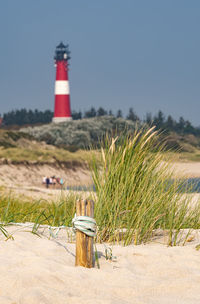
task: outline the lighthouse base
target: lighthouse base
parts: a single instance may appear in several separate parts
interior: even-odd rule
[[[55,123],[60,123],[70,121],[72,120],[72,117],[53,117],[52,122]]]

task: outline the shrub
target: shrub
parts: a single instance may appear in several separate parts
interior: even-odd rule
[[[86,119],[71,121],[63,123],[55,124],[52,123],[50,124],[37,127],[30,127],[22,129],[22,131],[28,133],[36,139],[40,141],[44,141],[48,144],[52,144],[61,147],[66,147],[72,146],[77,148],[87,148],[91,146],[99,147],[99,143],[103,136],[107,133],[111,134],[115,134],[121,132],[125,129],[128,131],[133,132],[135,129],[136,124],[132,121],[128,121],[122,118],[116,118],[112,116],[104,116],[102,117],[98,117]]]

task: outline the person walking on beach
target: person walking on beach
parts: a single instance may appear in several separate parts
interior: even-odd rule
[[[60,185],[60,178],[58,176],[56,179],[57,184]]]
[[[56,179],[54,175],[52,178],[52,183],[54,189],[56,184]]]
[[[49,188],[50,182],[50,178],[48,177],[46,177],[46,188]]]
[[[42,183],[45,184],[46,184],[46,176],[44,176],[42,180]]]
[[[62,190],[63,186],[64,183],[62,178],[60,178],[60,183],[61,188]]]

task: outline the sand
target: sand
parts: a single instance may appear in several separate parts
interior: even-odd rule
[[[112,246],[112,254],[117,257],[115,261],[106,260],[104,244],[97,244],[100,268],[87,269],[74,266],[75,258],[75,244],[69,242],[69,236],[65,229],[61,229],[57,239],[49,238],[48,230],[43,231],[42,238],[32,234],[29,228],[23,228],[16,226],[8,226],[8,231],[13,234],[14,240],[6,240],[0,232],[0,304],[62,304],[66,303],[85,304],[101,303],[108,304],[124,304],[128,303],[141,304],[191,304],[200,303],[200,252],[195,249],[196,245],[200,243],[200,231],[194,232],[194,236],[185,246],[167,247],[165,238],[161,235],[148,244],[136,246],[132,245],[125,247],[118,245]],[[57,189],[46,189],[41,184],[42,173],[50,174],[52,167],[32,168],[24,166],[4,165],[1,169],[0,184],[7,188],[8,192],[37,199],[42,198],[57,199],[65,193]],[[91,179],[91,174],[82,169],[73,171],[61,169],[57,173],[65,175],[66,179],[74,184],[78,183],[83,184]],[[200,163],[175,163],[176,171],[189,177],[200,177]],[[200,194],[195,194],[193,202],[199,199]]]
[[[200,178],[200,162],[190,162],[186,161],[188,162],[174,162],[172,166],[178,176],[182,177],[193,178]]]
[[[7,187],[0,189],[0,194],[7,195],[20,199],[24,201],[37,200],[44,200],[47,202],[61,203],[59,202],[71,195],[75,195],[78,199],[79,197],[84,199],[88,198],[92,196],[93,200],[95,197],[95,192],[87,191],[79,191],[67,190],[55,189],[51,188],[47,189],[46,188],[45,186],[37,187],[26,187],[22,186],[18,187],[16,186],[12,186],[14,187]]]
[[[58,185],[56,190],[51,186],[48,190],[42,183],[42,177],[55,175],[63,178],[65,182],[65,186],[89,186],[89,187],[93,184],[91,172],[88,169],[79,167],[70,168],[58,167],[48,164],[40,165],[20,164],[16,165],[12,164],[0,164],[0,187],[3,186],[2,191],[5,193],[13,193],[13,195],[21,196],[22,198],[39,199],[43,198],[43,199],[51,201],[59,201],[63,195],[66,195],[70,192],[68,191],[61,192]],[[180,177],[193,178],[200,178],[200,162],[173,162],[173,168],[176,176]],[[196,199],[198,199],[200,195],[196,194]],[[76,191],[77,195],[79,193]],[[0,190],[1,193],[1,187]]]
[[[195,238],[185,246],[169,247],[161,243],[159,239],[146,245],[124,247],[117,245],[112,247],[112,253],[116,257],[116,261],[105,260],[105,249],[103,244],[97,244],[100,265],[100,269],[95,268],[89,269],[74,266],[75,258],[75,244],[67,242],[66,233],[64,229],[59,232],[57,239],[49,239],[45,236],[39,237],[27,231],[27,229],[14,226],[8,228],[10,232],[14,232],[14,240],[5,241],[5,237],[0,234],[0,304],[55,304],[72,303],[79,304],[123,304],[127,303],[142,304],[170,304],[200,303],[200,252],[195,249],[196,244],[200,243],[200,232],[195,232]]]
[[[23,165],[14,165],[0,164],[0,186],[3,186],[0,189],[0,193],[7,194],[20,197],[24,200],[29,199],[37,200],[44,199],[47,201],[52,202],[50,201],[58,202],[64,197],[72,193],[79,195],[84,198],[87,198],[92,192],[80,191],[74,191],[76,192],[65,190],[62,192],[58,185],[56,190],[52,186],[48,189],[41,183],[43,174],[47,176],[53,174],[58,175],[63,177],[65,181],[65,186],[91,186],[93,182],[92,181],[91,172],[83,168],[78,167],[73,169],[55,168],[49,165],[39,165],[35,166]],[[174,162],[173,166],[176,176],[192,178],[193,177],[200,178],[200,162]],[[200,193],[196,193],[191,195],[187,194],[188,196],[192,196],[192,204],[197,202],[200,198]]]
[[[64,187],[77,186],[85,186],[89,187],[93,184],[92,179],[92,175],[89,169],[82,167],[66,168],[48,164],[40,165],[20,164],[16,165],[12,164],[0,164],[0,192],[9,194],[13,194],[15,196],[19,196],[23,199],[27,199],[25,198],[36,200],[44,199],[48,201],[59,201],[61,197],[69,194],[69,191],[61,191],[59,184],[54,187],[51,185],[49,189],[46,189],[46,185],[42,184],[42,180],[43,176],[51,176],[62,177],[64,181]],[[75,194],[79,194],[77,190]]]
[[[86,167],[74,166],[74,168],[67,168],[63,166],[59,166],[47,164],[39,165],[41,164],[0,164],[0,185],[11,187],[15,186],[22,187],[42,187],[42,180],[44,176],[55,176],[63,179],[66,185],[67,186],[88,185],[92,184],[92,180],[91,173]]]

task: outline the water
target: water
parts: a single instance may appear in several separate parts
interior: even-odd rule
[[[181,183],[179,190],[182,193],[200,193],[200,178],[191,178],[187,179],[180,179],[180,185]],[[87,192],[94,191],[95,193],[95,185],[89,185],[91,186],[84,185],[80,186],[68,186],[64,189],[66,190],[79,191],[89,191]],[[167,181],[167,185],[173,184],[174,180],[169,180],[171,181]]]
[[[183,184],[180,187],[180,192],[185,193],[200,193],[200,178],[190,178],[188,179],[184,179],[186,180],[181,179],[180,182]]]
[[[68,186],[65,188],[66,190],[79,191],[90,191],[88,192],[92,191],[96,191],[95,188],[95,186],[93,185],[88,186],[84,185],[81,185],[77,186]]]

